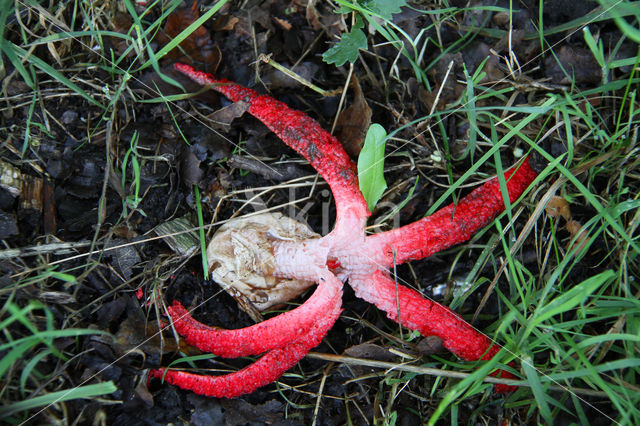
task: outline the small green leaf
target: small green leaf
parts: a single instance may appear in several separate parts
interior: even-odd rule
[[[364,145],[359,156],[357,165],[358,169],[359,187],[368,205],[371,212],[387,187],[384,177],[384,161],[385,145],[387,133],[380,124],[374,123],[369,126],[365,140]]]
[[[359,49],[367,50],[367,40],[363,31],[358,28],[354,28],[351,32],[343,34],[339,42],[323,53],[323,58],[324,62],[338,66],[342,66],[346,62],[354,63],[358,56]]]
[[[366,8],[382,17],[383,19],[387,20],[391,20],[393,14],[401,12],[401,8],[407,4],[405,0],[370,0],[363,3]]]

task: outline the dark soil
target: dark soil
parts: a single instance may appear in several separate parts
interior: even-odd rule
[[[165,95],[181,93],[150,70],[135,76],[111,115],[78,96],[49,98],[30,116],[29,103],[19,105],[12,97],[30,91],[17,74],[7,83],[2,120],[2,162],[13,164],[24,182],[36,182],[35,196],[13,195],[5,185],[0,191],[0,236],[5,248],[20,248],[19,255],[0,261],[0,281],[5,289],[29,270],[31,278],[46,271],[49,264],[76,277],[71,284],[52,276],[1,294],[21,307],[34,298],[45,304],[56,327],[94,328],[115,335],[56,339],[56,347],[68,355],[68,361],[49,355],[41,373],[53,391],[58,380],[67,387],[111,379],[119,389],[101,400],[64,402],[64,413],[53,407],[20,419],[37,425],[63,419],[65,423],[146,425],[176,423],[209,424],[367,424],[384,419],[388,408],[397,414],[397,424],[418,424],[432,413],[447,387],[455,383],[420,375],[399,385],[407,387],[389,407],[386,396],[404,374],[385,376],[384,371],[338,365],[307,358],[277,382],[237,399],[223,400],[202,397],[155,380],[146,386],[147,369],[167,365],[184,353],[194,355],[198,352],[177,342],[169,329],[158,339],[163,304],[177,299],[187,306],[198,306],[193,315],[204,323],[227,328],[247,327],[252,321],[216,283],[204,280],[200,255],[183,256],[153,231],[159,225],[184,217],[192,227],[197,226],[194,184],[199,188],[205,225],[253,211],[251,207],[239,212],[245,189],[273,186],[291,179],[314,175],[314,171],[256,120],[245,114],[213,132],[200,118],[230,103],[208,92],[196,100],[153,103],[133,102],[157,96],[148,88],[156,84]],[[331,128],[340,97],[324,97],[277,75],[267,64],[256,64],[256,54],[264,53],[289,69],[297,61],[309,80],[327,90],[343,87],[350,67],[323,63],[322,54],[341,32],[339,19],[323,1],[316,4],[317,22],[307,19],[301,3],[275,0],[226,7],[206,25],[209,46],[220,48],[220,65],[206,59],[200,66],[271,95],[316,118],[326,128]],[[434,45],[428,47],[420,65],[427,71],[431,93],[418,83],[409,63],[378,35],[368,34],[370,53],[362,53],[354,69],[375,122],[392,131],[429,113],[451,60],[455,77],[446,81],[436,111],[459,97],[465,69],[472,75],[491,49],[505,54],[503,15],[489,12],[455,14],[457,24],[428,30],[426,35],[454,48],[443,57]],[[388,202],[402,202],[420,174],[414,197],[401,212],[402,225],[420,219],[451,181],[462,175],[472,161],[465,142],[469,126],[463,116],[449,115],[433,125],[435,133],[448,136],[448,171],[428,160],[435,150],[417,125],[407,125],[390,144],[387,151],[403,150],[406,156],[389,156],[386,165],[388,187],[401,186]],[[540,1],[515,1],[513,49],[530,81],[544,81],[545,90],[561,90],[571,83],[587,87],[601,81],[600,69],[584,45],[581,31],[557,33],[546,40],[559,54],[560,65],[550,56],[541,54],[536,32]],[[417,356],[419,339],[403,345],[382,335],[379,330],[398,336],[398,326],[374,307],[356,298],[347,286],[344,297],[344,313],[315,352],[339,353],[367,342],[383,348],[391,361],[402,359],[385,350],[392,346]],[[432,298],[447,303],[451,294],[435,290],[468,274],[481,250],[468,249],[460,261],[457,248],[399,269],[400,277]],[[493,394],[485,400],[470,398],[457,407],[458,422],[496,424],[506,420],[525,421],[528,413],[505,412],[504,398]],[[331,224],[335,218],[327,186],[322,181],[311,191],[310,186],[292,190],[295,199],[310,198],[298,207],[312,229],[322,234],[327,204]],[[544,1],[543,28],[551,29],[589,13],[596,2]],[[65,75],[88,79],[98,86],[118,87],[121,77],[97,67],[75,69],[65,58]],[[406,7],[393,17],[396,24],[414,38],[429,23],[427,17]],[[284,179],[228,165],[232,155],[255,158],[283,172]],[[610,46],[621,36],[611,21],[589,25]],[[476,325],[481,329],[503,311],[497,297],[491,297]],[[496,87],[512,84],[503,63],[489,61],[484,65],[489,78],[506,79]],[[274,189],[262,198],[269,207],[291,202],[290,189]],[[202,368],[237,368],[251,361],[213,359],[196,362]],[[80,65],[95,59],[73,43],[66,54]],[[456,311],[471,316],[483,294],[474,294]],[[23,133],[10,131],[23,128],[29,120],[33,141],[21,158]],[[57,248],[33,255],[35,245],[76,242],[74,249]],[[28,398],[13,387],[4,389],[4,400]],[[532,266],[537,261],[530,244],[525,244],[523,258]],[[512,150],[526,145],[503,150],[503,164],[511,164],[517,157]],[[32,53],[52,63],[47,47],[39,45]],[[29,331],[17,322],[6,331],[16,337]],[[477,4],[508,6],[508,1],[473,1]],[[441,366],[437,358],[426,355],[422,364]],[[115,38],[106,42],[116,53],[123,49]],[[168,61],[160,64],[164,72],[177,79]],[[523,104],[532,93],[523,91],[516,101]],[[146,18],[152,23],[161,12],[155,9]],[[135,176],[131,161],[136,156],[140,173]],[[199,89],[184,79],[178,80],[189,90]],[[104,105],[109,100],[96,91],[95,98]],[[370,223],[388,213],[378,209]],[[39,309],[37,317],[44,327],[45,313]],[[123,178],[123,162],[129,150],[128,163]],[[11,377],[16,381],[21,372],[12,370]],[[224,19],[238,22],[225,28]],[[418,166],[408,167],[407,155]],[[353,103],[350,90],[346,105]],[[256,65],[262,81],[256,81]],[[8,22],[14,32],[18,23]],[[452,357],[443,351],[437,357]]]

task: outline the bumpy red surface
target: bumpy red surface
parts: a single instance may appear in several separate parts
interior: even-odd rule
[[[164,376],[166,381],[179,387],[206,396],[232,398],[251,392],[278,379],[284,372],[295,365],[309,350],[318,345],[340,315],[340,304],[336,303],[322,315],[309,331],[281,348],[271,350],[257,361],[236,372],[219,376],[206,376],[174,370],[168,370]],[[150,377],[161,378],[164,373],[164,369],[157,369],[150,372]]]
[[[250,104],[248,112],[262,122],[289,146],[298,152],[314,167],[330,186],[335,199],[339,218],[344,210],[356,209],[358,215],[365,217],[369,215],[368,207],[359,189],[357,181],[357,171],[355,165],[346,153],[338,140],[328,132],[321,127],[319,123],[304,113],[292,109],[282,102],[227,80],[223,79],[217,79],[211,74],[198,71],[187,65],[181,64],[174,64],[176,69],[202,85],[212,85],[213,89],[221,93],[234,102],[243,101]]]
[[[449,308],[424,298],[417,292],[404,286],[399,285],[386,274],[381,271],[377,271],[365,281],[352,283],[357,295],[363,298],[386,312],[388,317],[408,328],[419,331],[423,336],[438,336],[442,341],[443,346],[461,358],[470,361],[491,359],[500,350],[500,346],[492,343],[488,337],[480,333]],[[502,393],[516,389],[510,386],[496,385],[496,390]],[[498,371],[493,374],[505,378],[515,378],[509,372]],[[367,287],[366,293],[362,294],[359,289],[362,285]]]
[[[199,322],[192,318],[188,311],[177,300],[168,310],[177,332],[185,337],[186,342],[206,352],[210,352],[223,357],[231,358],[261,354],[272,349],[284,347],[290,342],[308,333],[315,323],[317,319],[341,304],[342,284],[338,279],[334,278],[330,280],[323,280],[311,297],[303,304],[297,308],[249,327],[230,330],[210,327]]]
[[[473,234],[485,226],[505,209],[499,181],[497,177],[492,179],[463,198],[456,204],[451,204],[439,210],[433,214],[418,221],[400,228],[370,236],[367,241],[369,254],[387,266],[403,263],[410,260],[422,259],[452,246],[468,240]],[[510,202],[514,202],[538,175],[531,167],[527,157],[525,159],[509,170],[504,174]],[[385,259],[378,258],[379,253],[384,253]]]

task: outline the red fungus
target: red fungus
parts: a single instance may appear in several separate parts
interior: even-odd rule
[[[391,266],[394,261],[398,264],[411,260],[422,259],[456,244],[466,241],[476,232],[488,224],[496,216],[504,210],[504,203],[500,189],[500,184],[497,177],[487,182],[462,199],[456,204],[450,204],[431,215],[413,223],[394,230],[373,235],[368,240],[369,255],[387,266]],[[514,202],[535,178],[537,174],[530,166],[528,158],[504,173],[510,202]],[[379,257],[382,252],[383,258]]]
[[[185,336],[187,341],[203,350],[230,357],[267,352],[257,362],[237,372],[222,376],[211,377],[167,370],[165,377],[169,382],[201,394],[222,397],[232,397],[247,393],[275,380],[318,344],[339,316],[342,282],[349,281],[358,296],[387,312],[388,317],[411,329],[417,330],[424,336],[438,336],[449,350],[465,360],[489,360],[501,349],[448,308],[424,298],[417,292],[398,284],[389,277],[387,268],[393,264],[426,257],[470,238],[472,234],[487,224],[505,208],[498,178],[494,178],[455,204],[450,205],[423,219],[398,229],[366,237],[363,227],[370,212],[358,188],[356,168],[338,141],[311,118],[272,98],[182,64],[175,64],[176,69],[200,84],[211,84],[213,89],[236,101],[242,100],[250,105],[248,111],[272,130],[288,145],[305,157],[330,185],[337,206],[337,222],[333,231],[325,237],[300,241],[274,241],[272,245],[276,263],[275,275],[316,281],[319,285],[314,294],[299,308],[254,326],[238,330],[222,330],[206,326],[194,320],[181,305],[175,303],[169,312],[179,333]],[[537,176],[525,159],[504,175],[509,201],[514,202]],[[514,388],[500,384],[495,388],[503,393]],[[509,372],[497,371],[493,375],[513,377]],[[154,370],[151,377],[160,377],[165,370]]]
[[[349,283],[354,289],[357,296],[373,304],[380,309],[387,312],[387,316],[407,328],[419,331],[422,336],[435,336],[441,339],[443,346],[461,358],[470,361],[491,359],[500,350],[500,346],[492,343],[490,339],[477,331],[454,312],[448,308],[440,304],[424,298],[416,291],[398,284],[385,273],[379,270],[364,279],[353,280]],[[502,394],[516,389],[512,386],[497,384],[495,389]],[[492,374],[505,378],[515,378],[510,372],[498,370]]]
[[[219,376],[205,376],[173,370],[157,369],[150,372],[150,378],[161,378],[183,389],[188,389],[205,396],[230,398],[251,392],[278,379],[285,371],[292,367],[305,356],[308,351],[317,346],[340,315],[341,308],[342,283],[332,274],[325,271],[318,271],[319,291],[328,287],[335,291],[335,297],[330,298],[331,302],[319,317],[314,317],[314,323],[307,329],[279,347],[272,348],[256,362],[236,372]],[[186,310],[174,310],[172,317],[174,322],[186,321],[182,333],[188,336],[195,335],[198,342],[204,342],[197,337],[203,337],[207,334],[200,334],[202,324],[198,323],[189,316]],[[240,344],[253,340],[259,340],[263,337],[261,331],[253,330],[255,335],[246,337],[245,341]],[[212,340],[218,339],[217,330],[205,326],[208,331],[213,330]],[[282,334],[290,338],[289,330]],[[251,330],[251,326],[240,330]],[[183,314],[177,318],[175,314]],[[233,332],[237,330],[224,330]]]
[[[168,310],[176,330],[180,334],[185,336],[186,342],[204,351],[228,358],[233,358],[260,354],[273,349],[283,347],[292,340],[304,335],[314,324],[318,317],[331,310],[333,306],[340,305],[342,285],[333,275],[332,281],[322,282],[313,294],[304,304],[297,308],[246,328],[229,330],[206,326],[192,318],[184,307],[177,300]]]
[[[298,152],[314,167],[330,186],[336,203],[338,221],[349,214],[345,209],[353,209],[358,217],[367,217],[369,213],[367,205],[359,189],[357,182],[357,168],[336,138],[322,128],[319,123],[304,113],[292,109],[282,102],[224,79],[217,79],[209,73],[197,71],[188,65],[177,63],[174,68],[183,73],[199,84],[208,85],[234,102],[243,101],[250,104],[248,112],[262,122],[286,144]]]

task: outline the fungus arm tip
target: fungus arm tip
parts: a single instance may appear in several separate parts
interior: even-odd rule
[[[468,240],[476,232],[486,225],[505,209],[504,199],[500,190],[500,183],[497,177],[492,179],[463,198],[456,204],[451,204],[424,218],[411,224],[389,231],[373,235],[367,238],[367,254],[386,266],[403,263],[407,261],[425,258],[435,253]],[[514,202],[534,180],[537,174],[531,167],[527,157],[521,162],[510,169],[504,174],[510,202]]]
[[[346,153],[339,141],[322,127],[319,123],[304,113],[292,109],[282,102],[230,81],[216,78],[211,74],[199,71],[185,64],[175,63],[175,69],[201,85],[211,84],[212,88],[235,102],[242,100],[249,104],[248,112],[262,122],[288,145],[304,157],[320,174],[330,186],[335,199],[338,212],[338,221],[348,215],[353,215],[363,220],[370,214],[367,205],[359,189],[356,166]]]

